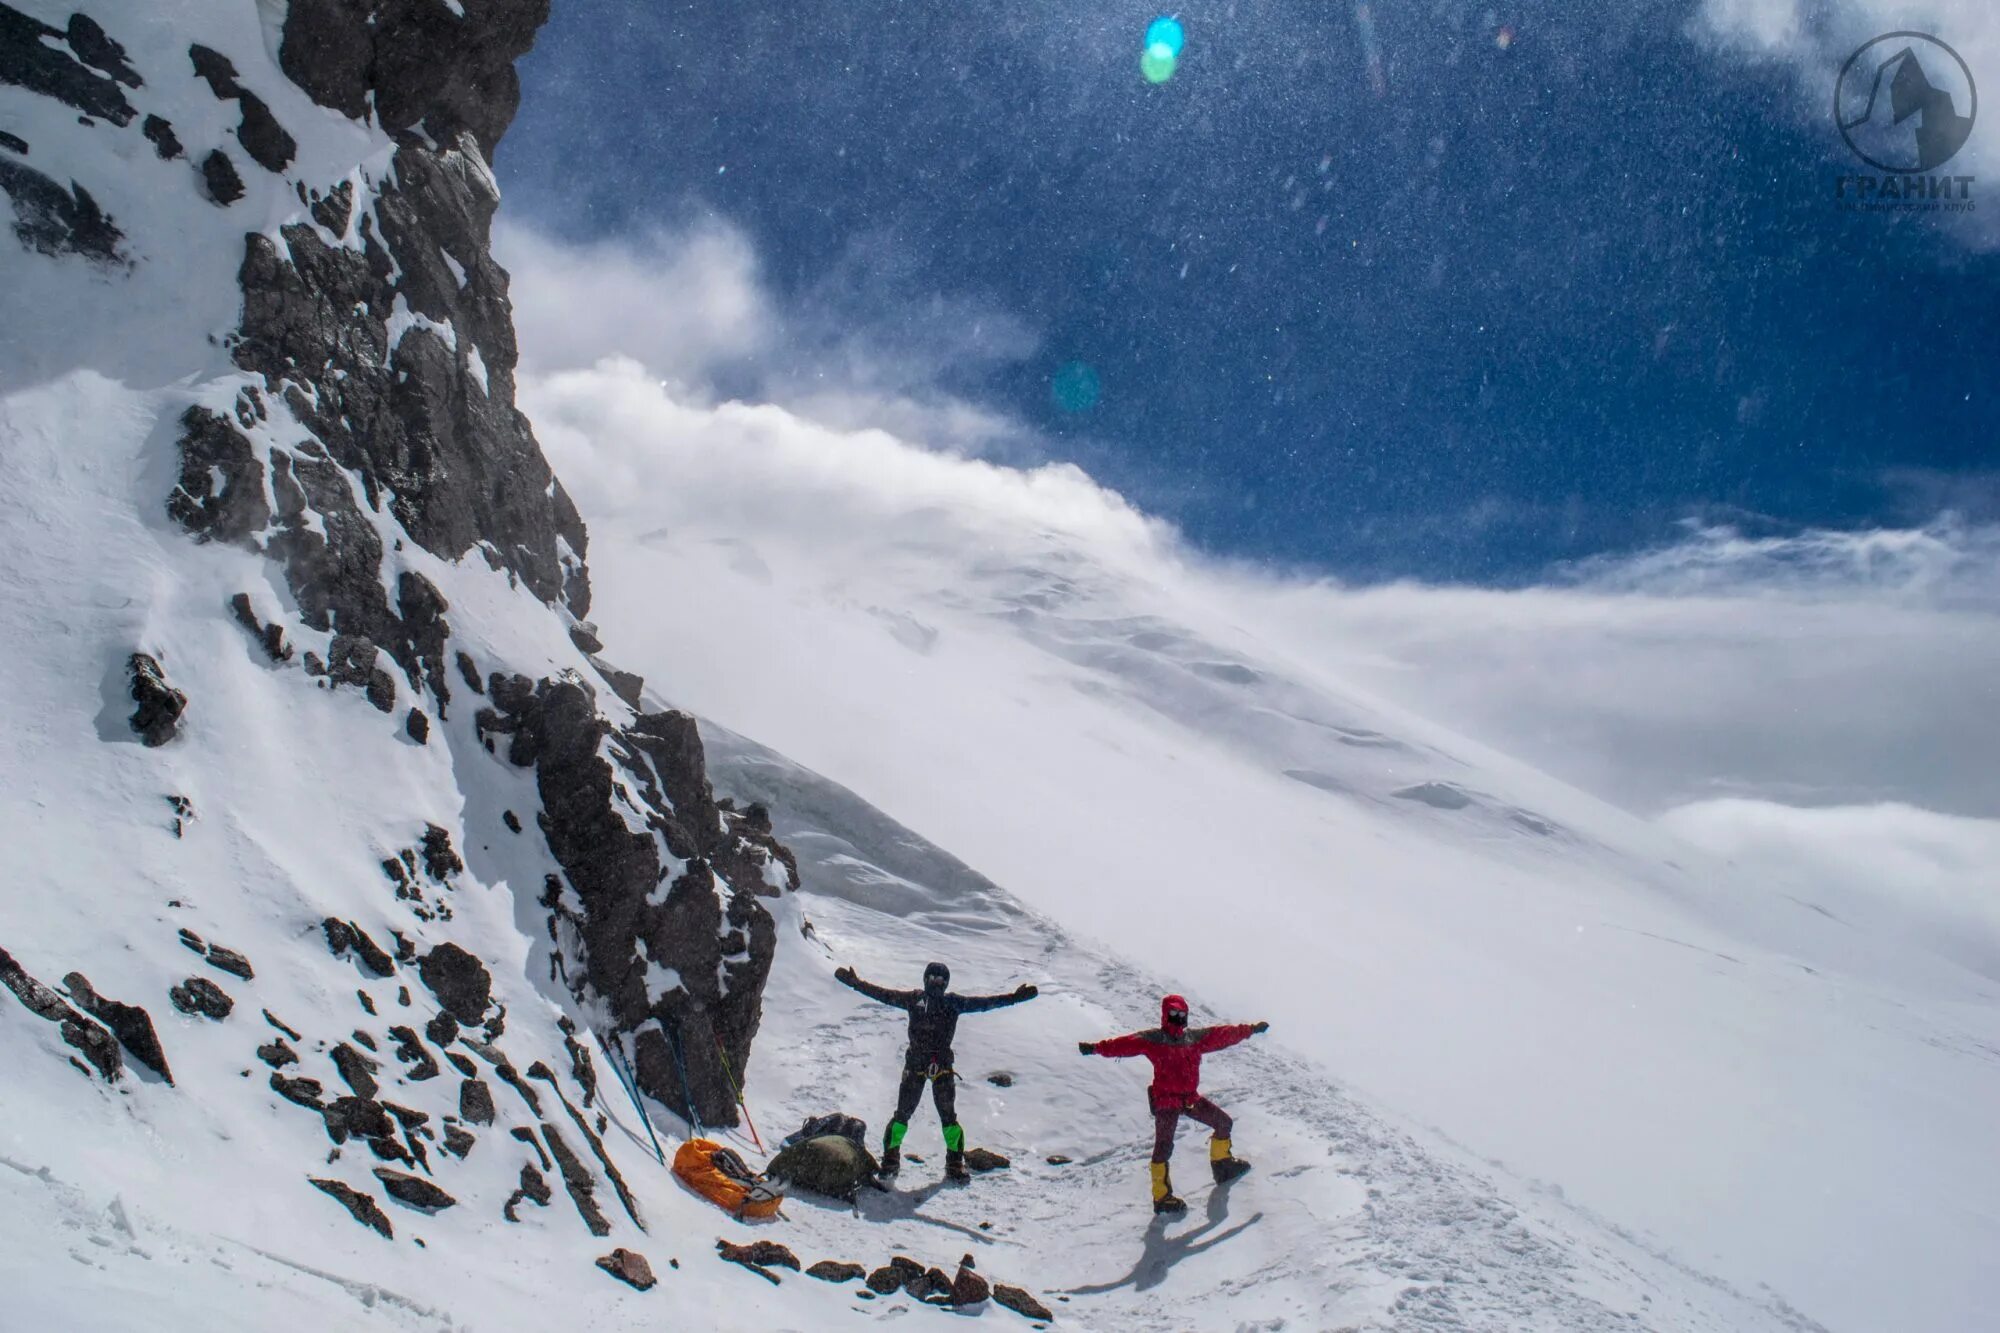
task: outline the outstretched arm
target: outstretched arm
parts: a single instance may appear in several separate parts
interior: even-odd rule
[[[1220,1025],[1202,1030],[1192,1044],[1197,1052],[1204,1054],[1221,1050],[1239,1043],[1268,1028],[1268,1023],[1262,1022],[1255,1024]]]
[[[1123,1058],[1137,1056],[1144,1053],[1148,1043],[1146,1034],[1134,1033],[1094,1043],[1080,1043],[1079,1049],[1084,1054],[1094,1054],[1110,1058]]]
[[[900,991],[877,985],[859,978],[852,968],[843,967],[836,970],[835,978],[843,984],[879,1002],[907,1010],[919,994],[914,991]]]
[[[1038,989],[1031,984],[1023,984],[1013,992],[987,996],[954,996],[960,1013],[973,1013],[991,1010],[1024,1002],[1037,997]]]

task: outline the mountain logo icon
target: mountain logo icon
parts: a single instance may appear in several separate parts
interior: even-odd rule
[[[1971,133],[1977,113],[1977,91],[1969,68],[1955,50],[1931,35],[1900,30],[1878,36],[1855,51],[1842,68],[1836,85],[1835,118],[1847,146],[1862,160],[1886,173],[1926,173],[1941,167],[1959,152]]]

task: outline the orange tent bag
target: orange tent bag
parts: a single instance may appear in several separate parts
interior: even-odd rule
[[[672,1168],[675,1176],[691,1189],[739,1219],[761,1219],[776,1215],[784,1197],[751,1177],[733,1150],[706,1138],[695,1138],[684,1142],[676,1152]],[[717,1163],[719,1155],[727,1162],[729,1169]]]

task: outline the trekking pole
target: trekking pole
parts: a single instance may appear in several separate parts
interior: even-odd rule
[[[743,1112],[754,1142],[759,1152],[765,1151],[747,1107],[747,1103],[740,1088],[734,1079],[726,1053],[718,1033],[715,1037],[715,1043],[725,1076]]]
[[[640,1117],[645,1127],[657,1158],[661,1165],[665,1165],[664,1153],[638,1091],[636,1080],[618,1045],[605,1043],[600,1035],[600,1044],[611,1057],[614,1069]]]

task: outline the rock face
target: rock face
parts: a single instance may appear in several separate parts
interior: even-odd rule
[[[130,695],[136,706],[130,720],[131,728],[148,747],[159,747],[174,739],[187,704],[186,695],[171,686],[159,661],[146,653],[133,653],[128,660],[127,669],[130,680]]]
[[[109,1029],[133,1058],[162,1077],[169,1084],[173,1084],[173,1077],[150,1016],[142,1007],[109,999],[98,994],[83,973],[71,972],[64,979],[64,985],[77,1006]]]
[[[21,1004],[40,1017],[56,1024],[63,1041],[81,1053],[90,1066],[107,1082],[114,1082],[122,1075],[123,1065],[118,1041],[108,1030],[80,1014],[52,989],[27,973],[6,950],[0,948],[0,983],[12,991]]]

